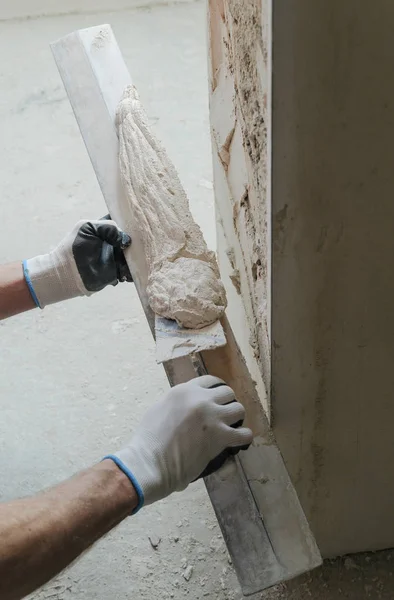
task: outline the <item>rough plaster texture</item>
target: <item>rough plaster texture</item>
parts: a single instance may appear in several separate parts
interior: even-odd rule
[[[268,113],[267,108],[268,81],[267,20],[262,17],[267,11],[267,7],[262,8],[260,0],[252,0],[246,3],[239,0],[215,1],[209,2],[210,70],[210,100],[216,207],[218,219],[219,260],[227,290],[229,303],[229,317],[253,378],[256,382],[265,407],[269,408],[270,363],[269,352],[269,280],[268,276],[269,238],[267,224],[269,212],[267,196],[267,169],[269,165],[267,134]]]

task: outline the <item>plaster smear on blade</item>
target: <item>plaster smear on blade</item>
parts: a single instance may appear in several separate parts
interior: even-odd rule
[[[183,327],[199,329],[214,322],[222,316],[227,305],[224,287],[219,277],[219,272],[214,252],[208,250],[199,226],[195,223],[189,209],[188,199],[175,170],[164,149],[150,131],[145,114],[134,86],[128,86],[118,107],[117,122],[119,141],[119,159],[121,178],[134,217],[133,222],[143,241],[149,274],[147,288],[148,300],[153,311],[160,316],[175,320]]]

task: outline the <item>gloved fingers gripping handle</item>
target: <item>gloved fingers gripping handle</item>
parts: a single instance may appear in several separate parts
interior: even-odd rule
[[[114,221],[105,219],[106,220],[101,220],[81,221],[74,243],[81,244],[82,240],[91,240],[95,238],[104,242],[115,248],[119,248],[124,249],[131,245],[131,240],[130,236],[121,230]]]
[[[133,281],[124,256],[123,250],[132,244],[130,236],[120,230],[114,221],[105,219],[103,220],[89,221],[82,224],[79,229],[72,248],[75,261],[84,284],[90,292],[98,291],[107,285],[117,285],[119,281]],[[87,252],[87,248],[91,248],[91,258]]]
[[[211,389],[228,387],[229,393],[225,394],[224,398],[228,398],[227,402],[219,403],[223,405],[223,409],[227,409],[227,414],[224,420],[230,428],[235,428],[240,435],[234,439],[234,444],[228,447],[212,460],[208,464],[202,473],[197,477],[195,481],[205,477],[217,471],[226,461],[229,457],[238,454],[240,450],[247,450],[252,442],[252,436],[251,431],[247,428],[242,428],[245,414],[245,410],[242,404],[238,403],[235,398],[233,390],[227,386],[223,381],[210,375],[198,378],[204,381],[202,387],[208,386]],[[227,407],[233,403],[237,405],[234,411],[228,411]]]
[[[212,460],[209,463],[202,473],[193,481],[197,481],[199,479],[204,478],[220,469],[230,456],[238,453],[240,449],[239,447],[235,452],[228,448],[223,451],[216,457]]]
[[[244,445],[251,442],[252,433],[249,429],[235,426],[240,425],[244,415],[242,408],[229,394],[223,394],[231,401],[224,405],[217,401],[215,389],[206,389],[207,378],[200,380],[194,380],[175,386],[148,409],[129,443],[123,448],[111,455],[119,460],[115,462],[130,480],[138,492],[138,483],[143,494],[144,502],[139,492],[140,505],[148,505],[168,496],[174,492],[183,490],[200,475],[219,467],[227,457],[235,453]],[[221,385],[223,390],[228,390],[222,381],[211,377],[210,385]]]
[[[234,427],[238,427],[243,424],[245,416],[245,410],[242,404],[234,400],[230,402],[225,405],[218,407],[219,412],[222,422],[228,426]]]
[[[227,384],[223,380],[217,377],[210,375],[202,375],[204,376],[197,377],[191,380],[190,379],[190,383],[206,389],[213,389]]]
[[[46,254],[37,256],[27,260],[23,264],[25,279],[35,302],[40,308],[78,296],[88,296],[111,284],[115,285],[120,281],[130,281],[131,277],[124,260],[122,249],[131,244],[131,238],[126,233],[122,232],[112,220],[80,220],[55,248]],[[118,261],[118,257],[122,257],[123,261]]]
[[[133,282],[133,279],[127,263],[124,254],[123,249],[114,248],[114,257],[116,265],[117,271],[117,277],[118,281],[123,282]]]
[[[234,392],[229,386],[219,383],[221,384],[216,384],[210,388],[214,392],[211,392],[211,397],[213,397],[216,404],[221,405],[227,405],[231,403],[236,401]]]
[[[113,244],[113,254],[117,270],[117,277],[118,281],[123,282],[133,282],[133,279],[126,261],[123,250],[131,245],[131,237],[124,233],[125,232],[120,232],[122,235],[121,243],[118,245]],[[112,220],[109,213],[100,219],[100,221],[110,221],[115,224]],[[109,243],[109,240],[104,240]]]
[[[223,425],[228,431],[229,437],[228,435],[229,443],[229,448],[242,449],[247,449],[250,445],[252,443],[253,435],[250,429],[246,427],[238,426],[238,427]]]

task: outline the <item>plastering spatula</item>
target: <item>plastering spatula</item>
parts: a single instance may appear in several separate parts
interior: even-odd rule
[[[156,360],[159,364],[171,360],[207,350],[211,350],[226,345],[226,340],[222,325],[219,321],[200,329],[187,329],[180,326],[174,321],[155,315],[155,322],[156,354]]]
[[[189,333],[175,329],[168,351],[168,329],[174,325],[158,323],[157,332],[167,350],[159,352],[160,357],[180,351],[179,357],[164,361],[163,365],[171,385],[187,381],[199,374],[207,372],[225,379],[234,390],[237,398],[246,407],[255,435],[254,441],[248,450],[230,458],[220,470],[208,476],[204,480],[244,595],[250,595],[318,566],[321,562],[321,557],[276,443],[260,405],[254,385],[225,316],[209,333],[202,330],[198,334],[210,342],[216,340],[215,327],[220,343],[215,341],[213,351],[196,352],[206,341],[184,343]],[[119,174],[118,157],[119,144],[115,123],[116,110],[125,88],[131,84],[131,79],[110,26],[104,25],[74,32],[52,44],[53,54],[79,126],[109,212],[123,230],[129,231],[134,217],[124,196]],[[124,252],[151,331],[155,336],[155,317],[149,305],[146,291],[147,271],[142,240],[135,235],[131,246]],[[172,342],[178,337],[178,349]],[[227,342],[224,346],[224,331]]]

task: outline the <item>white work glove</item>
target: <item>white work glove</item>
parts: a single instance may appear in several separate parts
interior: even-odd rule
[[[23,262],[23,270],[26,281],[36,305],[41,308],[51,304],[79,296],[88,296],[95,292],[99,291],[108,285],[115,285],[120,281],[132,281],[122,250],[131,244],[131,238],[120,230],[115,223],[108,216],[103,219],[90,221],[84,220],[79,221],[72,230],[60,243],[56,248],[47,254],[38,256]]]
[[[104,458],[112,459],[131,481],[139,497],[139,502],[135,513],[144,505],[148,505],[169,495],[173,492],[184,490],[192,481],[205,474],[208,464],[228,449],[227,456],[247,447],[252,441],[252,433],[250,429],[241,426],[246,412],[242,405],[235,401],[234,392],[218,378],[207,375],[174,387],[148,410],[128,447]]]

